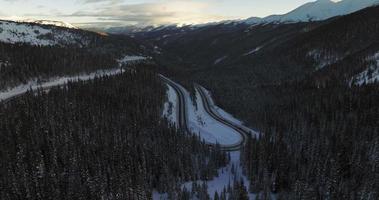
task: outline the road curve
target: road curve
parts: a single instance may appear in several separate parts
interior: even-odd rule
[[[240,142],[236,144],[222,146],[222,150],[223,149],[227,151],[236,151],[241,149],[247,141],[248,137],[251,133],[242,127],[226,119],[221,116],[216,112],[213,110],[210,104],[209,96],[205,94],[204,88],[197,84],[194,85],[196,89],[199,93],[201,97],[205,110],[210,116],[220,123],[221,123],[236,131],[236,132],[240,134],[241,138],[242,138]]]
[[[250,132],[239,126],[229,121],[213,111],[210,105],[209,100],[202,87],[198,85],[195,85],[195,89],[198,91],[201,96],[202,101],[205,109],[208,114],[215,120],[220,123],[230,128],[240,134],[242,140],[237,143],[230,145],[219,145],[222,150],[227,151],[237,151],[241,149],[246,142],[248,135]],[[179,101],[178,100],[179,113],[178,117],[179,125],[180,129],[185,131],[190,132],[188,125],[188,120],[186,99],[184,93],[184,88],[175,82],[164,76],[160,75],[161,79],[167,84],[171,86],[175,91],[178,97]],[[214,143],[210,145],[215,145]]]
[[[186,99],[182,88],[178,84],[166,77],[162,75],[159,75],[162,80],[167,84],[171,86],[175,91],[179,100],[177,103],[178,103],[179,111],[178,115],[179,127],[180,129],[189,133],[190,132],[188,126],[188,119],[186,103]]]

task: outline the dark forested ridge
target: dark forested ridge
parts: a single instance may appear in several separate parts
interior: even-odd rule
[[[97,33],[78,29],[72,29],[47,25],[43,25],[24,23],[9,22],[16,26],[24,25],[31,30],[38,33],[42,29],[51,31],[50,35],[40,35],[35,38],[35,44],[24,43],[20,42],[15,43],[7,42],[6,38],[0,42],[0,91],[8,87],[13,87],[31,80],[44,80],[55,76],[70,75],[81,73],[86,73],[101,69],[106,69],[118,67],[117,59],[120,59],[127,55],[144,55],[148,53],[148,48],[139,42],[127,36],[107,35]],[[18,41],[23,41],[22,37],[33,37],[23,33],[12,32],[12,29],[8,28],[15,36],[21,37]],[[68,41],[68,44],[56,44],[54,40],[59,40]],[[39,37],[48,37],[46,41],[38,41]],[[41,45],[45,42],[52,45]],[[0,24],[8,22],[0,20]]]
[[[217,149],[210,149],[196,137],[179,132],[160,117],[165,96],[165,87],[154,72],[141,67],[112,77],[105,77],[86,82],[70,83],[60,88],[54,88],[48,92],[28,93],[21,97],[4,105],[0,105],[0,199],[137,199],[136,195],[151,197],[152,188],[174,195],[178,183],[188,180],[208,179],[217,174],[216,169],[226,163],[227,157]]]
[[[7,63],[7,65],[1,65],[0,70],[0,89],[15,86],[21,83],[25,83],[33,79],[38,79],[42,80],[53,76],[70,75],[81,73],[86,73],[101,69],[107,69],[116,67],[118,65],[116,61],[117,56],[106,53],[97,53],[88,49],[80,48],[50,47],[52,46],[45,47],[33,46],[22,44],[10,44],[0,43],[0,60]]]

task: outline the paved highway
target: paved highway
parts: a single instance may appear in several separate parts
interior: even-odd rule
[[[214,111],[211,105],[210,106],[210,101],[209,97],[205,93],[203,88],[199,85],[195,85],[195,88],[200,94],[205,110],[213,119],[237,132],[241,136],[241,140],[238,143],[229,145],[220,145],[221,149],[225,151],[237,151],[241,149],[245,143],[248,137],[248,134],[251,134],[247,129],[224,118]],[[178,120],[180,129],[190,132],[188,125],[187,105],[184,88],[177,83],[164,76],[160,75],[160,76],[164,82],[172,87],[175,91],[178,97],[178,109],[179,107],[178,116]],[[210,145],[215,145],[214,143]]]

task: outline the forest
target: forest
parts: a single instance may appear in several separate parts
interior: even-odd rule
[[[201,142],[197,136],[182,133],[161,117],[166,94],[166,88],[152,68],[147,66],[139,66],[134,69],[112,77],[99,77],[92,81],[70,83],[66,85],[46,91],[29,92],[23,96],[0,106],[0,180],[0,199],[8,200],[15,199],[150,199],[153,189],[168,193],[171,199],[175,199],[180,190],[178,184],[184,181],[210,179],[217,174],[217,170],[228,162],[228,156],[217,148],[212,148]]]
[[[255,192],[264,191],[263,199],[267,198],[270,192],[279,193],[279,199],[379,199],[379,104],[378,85],[370,85],[352,88],[331,86],[323,88],[319,88],[314,85],[303,83],[274,86],[264,88],[268,95],[257,92],[259,97],[268,102],[250,111],[250,122],[254,122],[262,133],[260,138],[250,138],[248,143],[244,149],[241,158],[244,164],[245,172],[253,183],[250,189]],[[275,97],[275,102],[270,100]]]

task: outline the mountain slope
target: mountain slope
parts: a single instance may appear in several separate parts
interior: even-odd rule
[[[142,56],[149,53],[148,48],[143,45],[134,39],[127,36],[106,35],[93,32],[50,25],[44,25],[32,23],[26,23],[7,21],[0,21],[0,90],[13,87],[33,81],[44,81],[57,76],[71,76],[80,73],[90,73],[98,70],[114,68],[119,66],[119,60],[127,56]]]
[[[249,24],[264,23],[280,22],[278,23],[287,22],[299,22],[316,21],[323,20],[337,16],[349,14],[368,7],[373,6],[379,3],[379,0],[344,0],[340,1],[324,0],[318,0],[313,2],[307,3],[297,8],[290,12],[283,15],[273,15],[263,18],[250,18],[242,22]]]
[[[74,29],[78,29],[77,27],[69,23],[61,21],[45,20],[26,19],[24,20],[17,21],[23,23],[23,22],[26,23],[32,23],[44,25],[51,25],[61,27]]]
[[[0,21],[0,41],[7,43],[24,43],[32,45],[48,46],[52,46],[56,45],[61,46],[77,46],[81,47],[89,45],[91,38],[88,34],[84,34],[84,32],[79,30],[72,29],[66,28],[50,25],[46,25],[34,23],[19,22],[5,21]]]

